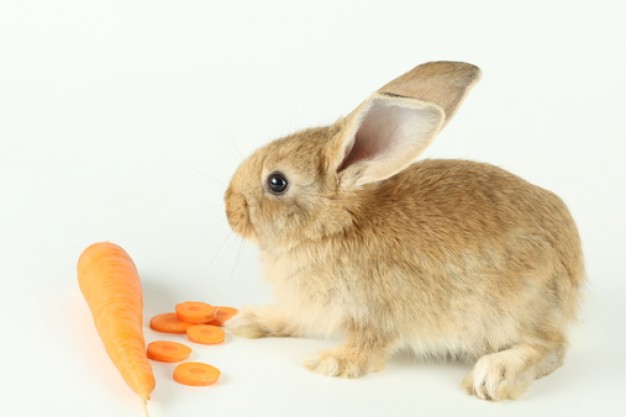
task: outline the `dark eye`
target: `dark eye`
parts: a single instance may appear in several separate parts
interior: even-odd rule
[[[273,172],[268,176],[267,181],[267,186],[269,191],[274,194],[277,195],[283,194],[286,190],[288,186],[288,182],[285,176],[280,172]]]

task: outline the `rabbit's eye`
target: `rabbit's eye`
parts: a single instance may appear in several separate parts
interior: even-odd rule
[[[283,194],[286,190],[288,186],[288,182],[285,176],[280,172],[273,172],[268,176],[267,181],[267,186],[269,191],[273,194],[278,195]]]

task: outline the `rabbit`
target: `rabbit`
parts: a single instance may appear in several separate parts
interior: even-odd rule
[[[274,141],[255,151],[235,172],[224,196],[227,220],[234,232],[258,245],[265,275],[274,289],[276,304],[246,307],[226,324],[230,331],[242,337],[339,336],[346,338],[340,346],[319,353],[303,361],[307,369],[325,375],[352,378],[383,369],[386,358],[400,350],[414,351],[419,357],[460,360],[476,363],[461,384],[468,393],[484,400],[518,399],[535,379],[549,374],[562,364],[567,345],[567,328],[576,318],[585,276],[580,237],[567,207],[556,195],[490,164],[460,160],[417,159],[452,116],[481,73],[473,64],[440,61],[422,64],[381,87],[348,115],[328,126],[306,129]]]

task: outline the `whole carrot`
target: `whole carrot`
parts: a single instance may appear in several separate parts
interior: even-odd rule
[[[78,283],[92,313],[96,327],[108,354],[126,382],[142,399],[145,407],[155,386],[155,381],[151,365],[147,358],[145,342],[142,329],[142,293],[140,280],[133,261],[120,246],[108,242],[94,243],[84,250],[78,261]]]

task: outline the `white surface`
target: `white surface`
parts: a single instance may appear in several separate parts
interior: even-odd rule
[[[626,2],[616,1],[435,2],[385,1],[373,6],[354,1],[277,2],[143,1],[59,1],[4,1],[0,8],[0,305],[2,320],[0,414],[15,416],[141,416],[140,404],[106,357],[76,283],[75,263],[81,250],[94,241],[111,240],[125,247],[138,265],[145,286],[145,317],[171,309],[176,302],[193,298],[237,306],[270,301],[270,290],[262,280],[255,250],[228,231],[221,200],[227,181],[243,156],[270,139],[312,125],[328,123],[351,110],[373,90],[420,62],[440,59],[467,60],[483,68],[483,78],[428,153],[428,157],[463,157],[495,163],[558,193],[567,202],[580,227],[587,258],[589,289],[581,324],[573,330],[569,356],[561,370],[535,383],[521,401],[492,404],[467,397],[458,386],[469,366],[419,363],[407,357],[393,357],[384,371],[352,382],[313,375],[300,366],[301,359],[334,341],[299,339],[246,340],[232,337],[222,346],[195,348],[194,357],[222,368],[224,378],[213,388],[186,388],[170,380],[171,365],[154,364],[157,383],[150,406],[150,416],[371,416],[392,415],[623,416],[626,412],[625,240],[626,118]],[[147,341],[167,338],[146,330]]]

